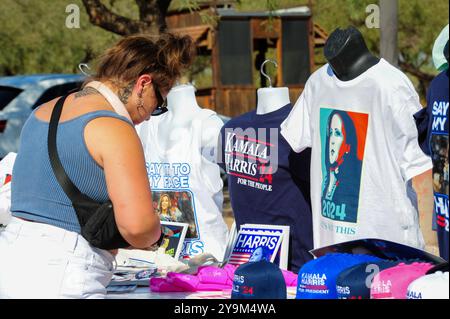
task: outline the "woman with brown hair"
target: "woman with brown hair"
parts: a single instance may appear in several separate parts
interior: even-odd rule
[[[154,212],[142,146],[133,126],[149,119],[151,115],[164,110],[164,98],[182,71],[192,63],[194,48],[191,38],[165,34],[159,37],[137,35],[123,38],[100,58],[96,74],[91,80],[96,80],[95,85],[86,84],[81,91],[71,94],[66,98],[59,123],[57,136],[58,154],[68,176],[81,192],[98,202],[112,201],[117,228],[124,239],[135,248],[145,249],[157,242],[161,234],[159,218]],[[18,155],[13,170],[12,193],[12,221],[0,235],[0,298],[101,298],[106,296],[106,288],[112,276],[113,252],[92,247],[80,234],[80,226],[73,206],[56,179],[49,160],[47,139],[50,118],[57,99],[39,106],[32,114],[23,127]],[[123,111],[117,115],[114,104],[119,104]]]

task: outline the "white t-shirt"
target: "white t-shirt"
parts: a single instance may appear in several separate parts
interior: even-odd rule
[[[281,124],[282,134],[297,153],[312,146],[311,173],[311,194],[313,217],[314,247],[317,248],[341,242],[365,238],[376,238],[388,240],[420,248],[424,248],[424,241],[419,225],[418,213],[412,190],[410,179],[432,168],[431,160],[420,149],[413,114],[421,109],[419,98],[407,76],[383,59],[354,80],[342,81],[337,78],[328,64],[324,66],[311,75],[305,86],[304,90],[287,119]]]
[[[13,167],[17,154],[12,152],[6,155],[0,162],[0,225],[7,225],[11,218],[11,214],[10,210],[11,206],[11,184],[10,180],[12,173]]]
[[[218,260],[222,262],[227,242],[228,229],[222,217],[223,195],[222,191],[223,182],[220,176],[220,167],[206,158],[201,151],[202,123],[209,118],[217,116],[215,112],[206,109],[202,109],[179,139],[168,150],[159,143],[158,126],[167,114],[161,115],[139,125],[136,128],[143,145],[148,175],[151,188],[154,209],[160,214],[161,220],[185,223],[189,225],[180,257],[185,259],[204,253],[211,253]]]

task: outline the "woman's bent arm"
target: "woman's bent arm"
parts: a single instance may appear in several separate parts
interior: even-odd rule
[[[145,166],[145,161],[141,143],[134,128],[129,124],[119,119],[104,117],[93,120],[85,128],[85,140],[89,151],[98,164],[103,167],[105,175],[108,192],[114,207],[115,218],[119,231],[127,242],[135,248],[148,248],[160,238],[160,225],[158,215],[154,213],[150,187]]]

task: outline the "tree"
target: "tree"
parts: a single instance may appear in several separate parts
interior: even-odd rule
[[[1,0],[0,19],[0,75],[26,74],[35,73],[78,72],[77,65],[81,62],[89,62],[110,46],[121,36],[141,31],[155,33],[165,29],[164,18],[169,10],[188,7],[194,8],[202,0],[41,0],[37,1],[23,0]],[[440,0],[398,0],[398,31],[399,67],[410,76],[423,98],[428,83],[437,74],[430,57],[434,41],[448,21],[449,2]],[[285,8],[312,3],[314,21],[330,33],[338,27],[355,26],[361,31],[371,51],[375,54],[380,55],[380,29],[369,29],[365,24],[366,16],[366,7],[371,4],[379,4],[378,0],[236,0],[238,10],[263,10]],[[81,29],[69,29],[65,26],[66,10],[68,3],[78,5],[81,10]],[[318,64],[326,63],[322,50],[318,49],[315,53],[315,59]]]
[[[158,34],[166,29],[165,19],[171,0],[134,0],[139,10],[139,20],[132,19],[118,14],[111,10],[99,0],[82,0],[88,14],[91,23],[116,34],[124,36],[137,33],[145,33]]]

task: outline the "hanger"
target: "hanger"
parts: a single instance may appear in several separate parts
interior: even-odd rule
[[[276,61],[275,60],[267,59],[262,64],[260,70],[261,74],[268,79],[269,83],[269,88],[272,88],[272,81],[270,77],[264,72],[264,65],[269,62],[273,63],[276,66],[274,67],[278,67],[278,65]]]
[[[91,74],[85,71],[83,68],[88,68],[86,69],[90,70],[90,68],[88,64],[84,63],[80,63],[78,66],[78,67],[82,74],[89,77],[90,75],[91,77]]]

